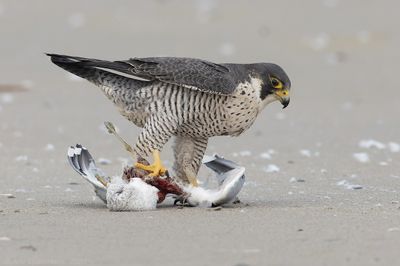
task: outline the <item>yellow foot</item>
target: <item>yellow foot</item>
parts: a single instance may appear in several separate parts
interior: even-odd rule
[[[142,169],[149,172],[151,173],[149,175],[154,177],[157,176],[164,175],[167,171],[167,170],[162,164],[160,157],[159,151],[155,150],[154,149],[153,154],[154,163],[150,165],[145,165],[140,163],[136,163],[135,166],[137,168]]]
[[[196,177],[188,176],[189,183],[194,187],[198,187],[198,185],[199,187],[198,182]]]

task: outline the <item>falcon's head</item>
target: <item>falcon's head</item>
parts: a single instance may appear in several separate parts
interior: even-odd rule
[[[275,64],[269,63],[261,63],[255,65],[255,71],[258,77],[261,81],[261,86],[260,97],[264,102],[268,103],[277,100],[279,100],[285,109],[289,105],[290,99],[290,91],[291,83],[288,76],[283,69],[279,66]]]

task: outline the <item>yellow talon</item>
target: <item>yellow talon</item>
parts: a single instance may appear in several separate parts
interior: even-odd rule
[[[155,150],[153,152],[153,158],[154,160],[153,164],[149,165],[145,165],[140,163],[135,163],[135,167],[150,172],[152,172],[148,175],[155,177],[155,176],[166,175],[164,174],[168,171],[167,170],[162,164],[159,151]]]

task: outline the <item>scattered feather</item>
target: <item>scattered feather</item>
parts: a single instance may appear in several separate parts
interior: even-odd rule
[[[368,163],[370,160],[369,155],[366,153],[354,153],[353,156],[356,160],[362,163]]]
[[[17,156],[15,159],[16,162],[24,162],[28,161],[28,156],[26,155],[19,155],[21,156]]]
[[[0,241],[10,241],[11,239],[10,238],[5,236],[1,236],[0,239]]]
[[[49,143],[49,144],[46,145],[45,150],[48,151],[54,151],[55,150],[55,146],[54,145]]]
[[[307,157],[311,157],[311,151],[306,149],[302,149],[301,151],[300,149],[300,154],[303,156]]]
[[[272,158],[270,153],[264,152],[265,153],[261,153],[260,156],[261,158],[266,159],[271,159]]]
[[[381,149],[385,149],[386,147],[386,145],[378,141],[371,139],[367,140],[361,140],[359,143],[359,147],[364,148],[370,149],[371,148]]]
[[[103,165],[108,165],[112,163],[112,161],[108,159],[104,158],[100,158],[96,161],[100,164]]]
[[[14,195],[13,194],[7,193],[2,193],[4,194],[0,194],[0,196],[10,197]]]
[[[280,168],[277,166],[273,164],[271,164],[267,165],[265,168],[264,166],[264,171],[268,173],[276,173],[280,171]]]
[[[393,142],[391,142],[387,145],[389,146],[389,150],[394,153],[396,153],[400,152],[400,144]]]
[[[338,186],[342,186],[347,189],[358,190],[356,189],[360,189],[364,188],[362,186],[357,184],[353,184],[346,180],[342,180],[338,182],[337,183]]]
[[[289,181],[290,182],[292,183],[297,181],[298,180],[294,177],[291,177]]]
[[[295,177],[291,177],[289,180],[289,182],[293,183],[296,182],[303,183],[306,181],[303,179]]]
[[[251,156],[252,155],[251,151],[246,150],[244,151],[239,152],[239,155],[244,157]]]

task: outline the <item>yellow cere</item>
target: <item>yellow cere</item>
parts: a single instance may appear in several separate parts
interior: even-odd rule
[[[274,93],[280,97],[282,97],[282,98],[287,96],[289,95],[289,91],[286,89],[283,90],[281,90]]]

